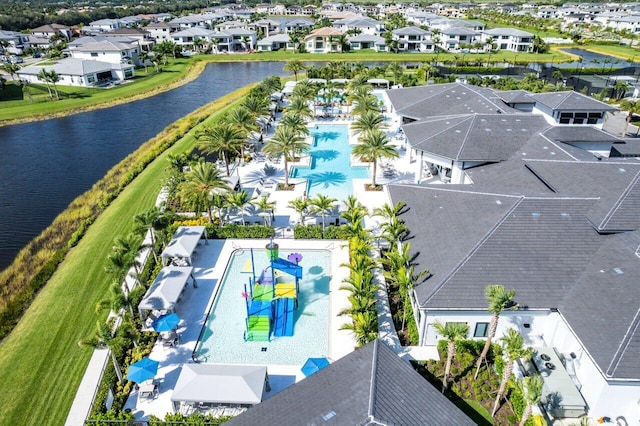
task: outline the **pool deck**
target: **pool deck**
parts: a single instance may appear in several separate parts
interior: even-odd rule
[[[207,245],[200,243],[194,263],[194,273],[197,283],[197,289],[190,285],[185,289],[183,296],[176,308],[176,312],[182,320],[177,329],[181,341],[174,347],[164,347],[157,342],[149,356],[160,363],[156,377],[159,384],[159,393],[151,398],[141,398],[136,390],[132,391],[125,405],[124,409],[131,409],[137,420],[146,420],[152,414],[164,419],[165,414],[174,412],[171,400],[171,396],[179,375],[182,364],[194,362],[191,357],[213,301],[218,287],[233,252],[240,248],[264,249],[269,240],[209,240]],[[348,277],[348,268],[339,265],[348,257],[348,249],[344,242],[296,240],[273,240],[279,244],[281,250],[328,250],[332,253],[331,260],[332,277],[330,287],[329,344],[328,358],[334,361],[341,358],[354,350],[356,343],[350,332],[338,330],[342,325],[349,322],[348,316],[336,316],[339,311],[349,306],[347,291],[338,289],[344,279]],[[268,372],[270,377],[271,391],[265,394],[265,399],[305,377],[299,369],[303,366],[279,365],[268,365]]]

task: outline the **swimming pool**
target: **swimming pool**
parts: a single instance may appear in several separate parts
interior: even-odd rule
[[[342,201],[353,193],[352,179],[366,179],[370,176],[367,167],[352,167],[350,163],[350,156],[352,148],[349,144],[348,137],[348,125],[319,125],[310,131],[315,138],[314,145],[310,151],[311,159],[310,168],[292,167],[291,178],[308,178],[307,195],[312,196],[318,193]]]
[[[310,357],[327,357],[329,349],[329,313],[330,309],[329,292],[331,277],[331,252],[324,250],[295,250],[303,256],[299,264],[303,267],[303,276],[299,284],[299,306],[295,313],[294,335],[290,337],[273,337],[271,341],[244,341],[246,312],[245,299],[243,298],[244,286],[249,281],[250,273],[243,272],[250,264],[251,250],[240,249],[233,252],[224,274],[193,355],[194,360],[199,362],[260,365],[301,365]],[[254,250],[253,255],[256,273],[267,267],[269,263],[266,250]],[[286,259],[289,253],[281,250],[280,256]]]

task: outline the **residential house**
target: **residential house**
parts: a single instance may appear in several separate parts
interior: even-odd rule
[[[124,22],[118,19],[104,19],[100,20],[94,21],[87,26],[82,28],[82,34],[93,34],[110,31],[116,29],[121,28],[126,26]]]
[[[314,5],[310,4],[302,7],[302,15],[307,16],[311,16],[315,15],[319,12],[319,8]]]
[[[534,45],[534,34],[528,32],[510,28],[496,28],[482,31],[480,38],[482,42],[494,44],[498,50],[508,50],[514,52],[532,52]]]
[[[257,42],[257,51],[275,51],[283,49],[284,50],[293,50],[294,46],[290,39],[289,34],[276,34],[262,39]]]
[[[380,21],[367,17],[356,17],[352,18],[347,18],[334,21],[332,25],[333,27],[342,33],[352,32],[354,34],[363,34],[380,35],[384,30],[384,23]]]
[[[435,44],[431,41],[429,32],[418,27],[414,26],[400,28],[392,31],[393,36],[393,40],[396,40],[398,44],[398,52],[425,52],[432,53],[435,49]]]
[[[248,28],[256,32],[257,33],[261,33],[265,37],[277,34],[281,32],[281,23],[277,21],[270,19],[261,19],[256,21],[249,24]]]
[[[212,43],[214,44],[214,52],[225,52],[248,51],[253,50],[257,42],[257,34],[253,31],[242,28],[230,28],[225,30],[215,31],[211,34]]]
[[[286,5],[285,15],[292,16],[299,16],[303,15],[303,10],[301,6],[297,5],[288,5],[287,7]]]
[[[175,31],[175,27],[168,23],[163,21],[152,23],[143,28],[148,32],[150,38],[156,41],[156,43],[160,43],[166,40],[170,40],[171,33]]]
[[[33,65],[26,66],[17,71],[17,75],[20,80],[32,83],[45,84],[45,82],[40,80],[38,75],[43,69],[48,72],[55,71],[59,78],[58,85],[88,87],[97,86],[101,86],[115,82],[120,82],[134,77],[135,73],[134,66],[126,63],[112,63],[94,60],[75,58],[66,58],[57,61],[55,64],[43,66]]]
[[[253,425],[260,424],[307,425],[330,423],[338,425],[363,425],[367,424],[419,426],[438,426],[448,424],[462,426],[470,426],[476,424],[403,360],[388,346],[379,339],[337,360],[326,367],[228,421],[229,426]]]
[[[443,50],[456,51],[467,48],[479,39],[480,35],[478,32],[464,27],[450,27],[445,29],[441,30],[440,37],[440,46]]]
[[[339,41],[339,37],[342,36],[342,32],[333,28],[325,27],[313,31],[304,38],[306,50],[311,53],[321,53],[340,52],[342,51],[342,47]]]
[[[504,92],[454,83],[433,87],[391,90],[387,92],[394,109],[404,117],[408,151],[425,181],[417,180],[421,185],[389,185],[391,203],[406,202],[408,207],[402,217],[412,233],[411,248],[417,271],[429,269],[428,279],[414,288],[411,296],[422,346],[434,347],[441,338],[434,329],[434,322],[464,322],[470,325],[469,338],[485,339],[490,318],[483,292],[488,284],[501,284],[516,291],[517,309],[501,314],[496,338],[502,336],[508,328],[515,328],[535,351],[531,361],[517,365],[518,375],[541,372],[544,380],[542,407],[553,420],[587,415],[594,419],[612,415],[630,424],[640,421],[637,405],[640,386],[639,342],[640,292],[636,278],[640,272],[640,220],[637,213],[640,197],[640,162],[610,157],[626,142],[600,128],[606,114],[616,109],[575,92],[533,94],[523,91]],[[450,185],[430,185],[431,180],[450,181]],[[561,115],[572,111],[571,117]]]
[[[208,45],[212,40],[215,31],[205,29],[198,27],[194,27],[171,33],[171,41],[180,46],[187,51],[194,51],[198,49],[194,44],[197,39]]]
[[[33,36],[43,38],[49,39],[54,36],[59,35],[64,39],[69,40],[72,38],[73,33],[71,28],[65,25],[57,24],[54,23],[41,26],[30,30],[30,32]]]
[[[383,52],[387,51],[387,48],[385,40],[383,37],[377,35],[363,34],[353,36],[348,39],[350,50],[355,50],[372,49],[378,52]]]
[[[137,42],[125,43],[113,40],[103,40],[101,41],[87,42],[70,49],[69,52],[72,58],[93,60],[115,64],[131,62],[135,65],[140,65],[139,55],[141,50]]]
[[[282,26],[284,33],[288,33],[292,31],[303,31],[310,30],[314,28],[314,24],[312,20],[301,18],[296,19],[288,20]]]
[[[0,46],[5,52],[17,55],[23,55],[23,49],[28,41],[28,36],[19,32],[0,30],[0,42],[3,42]]]

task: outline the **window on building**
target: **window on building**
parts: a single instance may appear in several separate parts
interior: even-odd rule
[[[91,52],[90,55],[92,57],[97,57],[98,55],[98,53],[96,52]]]
[[[476,324],[473,337],[480,338],[484,338],[488,337],[489,323],[485,322],[478,322]]]

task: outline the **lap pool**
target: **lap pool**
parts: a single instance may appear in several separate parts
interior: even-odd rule
[[[252,256],[250,249],[239,249],[233,252],[219,286],[192,358],[198,362],[261,365],[302,365],[308,357],[327,357],[329,350],[329,320],[330,304],[329,293],[331,277],[331,253],[326,250],[294,250],[302,255],[302,259],[299,263],[303,270],[303,274],[299,284],[298,307],[294,314],[294,334],[289,337],[272,337],[270,341],[245,341],[246,319],[246,308],[244,294],[244,286],[249,283]],[[253,250],[253,256],[256,275],[269,266],[269,261],[266,249]],[[281,250],[280,256],[286,259],[290,252]]]
[[[351,167],[350,158],[352,148],[348,142],[348,125],[319,125],[310,131],[314,137],[314,144],[310,152],[311,160],[309,168],[296,167],[292,168],[291,177],[308,179],[307,195],[312,196],[319,193],[342,201],[353,194],[352,179],[366,179],[370,176],[367,167]]]

